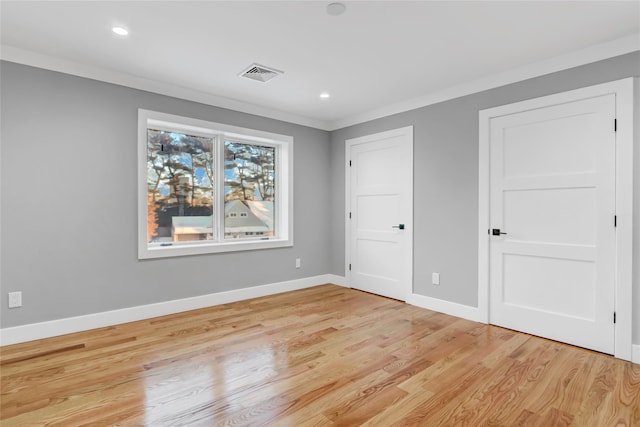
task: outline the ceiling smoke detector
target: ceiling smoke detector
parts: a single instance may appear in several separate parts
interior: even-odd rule
[[[266,82],[274,78],[279,75],[283,74],[284,72],[279,70],[261,65],[254,63],[241,72],[238,76],[262,82]]]
[[[346,11],[346,7],[345,4],[339,2],[336,2],[328,4],[326,9],[328,14],[332,16],[338,16],[342,14]]]

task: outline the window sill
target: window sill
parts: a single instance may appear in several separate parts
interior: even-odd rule
[[[184,244],[165,246],[157,246],[140,248],[138,255],[138,259],[147,259],[195,255],[221,253],[275,248],[292,247],[293,243],[292,239],[278,239],[275,238],[267,240],[249,240],[227,241],[223,243],[214,242],[210,243]]]

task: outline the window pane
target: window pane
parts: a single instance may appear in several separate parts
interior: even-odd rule
[[[275,148],[229,141],[225,141],[224,145],[225,155],[224,189],[225,195],[225,215],[224,228],[225,238],[250,238],[274,236],[275,196]]]
[[[213,138],[202,137],[167,131],[147,129],[147,204],[148,208],[147,229],[147,241],[151,243],[162,243],[186,241],[211,240],[214,238],[213,217],[214,177]]]

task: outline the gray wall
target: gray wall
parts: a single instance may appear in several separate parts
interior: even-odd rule
[[[332,273],[344,275],[344,168],[345,140],[387,130],[414,125],[414,293],[471,306],[477,306],[478,186],[478,112],[483,109],[632,76],[640,76],[640,52],[629,54],[501,87],[349,127],[332,132],[332,230],[333,236]],[[640,251],[635,251],[636,271],[634,282],[635,343],[640,343],[640,260]],[[431,286],[431,272],[440,272],[441,286]],[[640,244],[640,222],[635,229],[636,250]],[[640,199],[640,183],[636,176],[636,197]],[[636,142],[636,152],[640,151]]]
[[[328,132],[54,72],[1,62],[1,231],[2,328],[218,292],[329,273],[331,248],[328,214],[330,178],[327,168],[330,162],[330,141]],[[137,108],[142,108],[294,136],[294,247],[290,248],[138,261],[137,254]],[[7,310],[6,292],[22,290],[24,307]],[[295,270],[295,257],[302,257],[302,269]]]
[[[344,140],[413,124],[415,135],[414,289],[416,293],[472,306],[477,305],[477,226],[478,110],[640,74],[640,52],[631,54],[497,88],[328,133],[319,130],[81,78],[5,62],[1,62],[1,240],[2,328],[212,293],[328,273],[344,275]],[[294,248],[137,261],[136,129],[138,107],[295,136]],[[640,343],[640,222],[635,232],[634,343]],[[24,308],[6,310],[6,291],[23,290]],[[441,286],[430,286],[430,273],[441,272]],[[640,201],[640,170],[636,169],[636,193]],[[302,257],[302,270],[294,269],[294,258]]]

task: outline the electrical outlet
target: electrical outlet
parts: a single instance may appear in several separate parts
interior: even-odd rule
[[[301,267],[301,260],[300,258],[296,258],[296,262],[295,263],[296,269],[302,268]]]
[[[441,274],[433,272],[435,273],[432,273],[432,284],[435,285],[440,285],[440,275]]]
[[[22,306],[22,292],[18,291],[14,292],[9,292],[8,295],[8,307],[11,308],[17,308]]]

